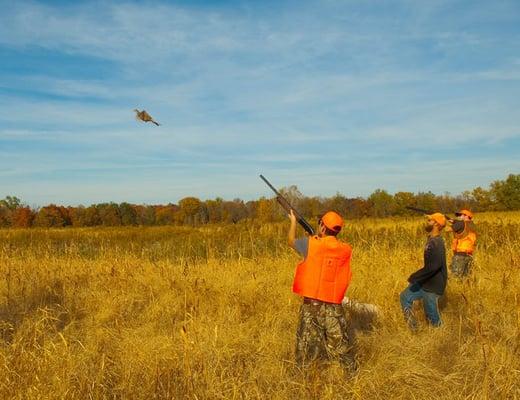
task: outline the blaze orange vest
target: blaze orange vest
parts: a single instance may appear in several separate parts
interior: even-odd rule
[[[457,237],[456,235],[452,243],[452,250],[455,252],[460,252],[470,254],[472,254],[474,250],[476,242],[476,234],[470,231],[465,234],[461,237]]]
[[[308,253],[304,261],[297,265],[293,285],[293,292],[302,296],[331,303],[340,304],[344,297],[345,292],[350,282],[352,273],[351,274],[350,264],[352,249],[350,245],[341,242],[332,236],[321,237],[313,236],[309,238]]]

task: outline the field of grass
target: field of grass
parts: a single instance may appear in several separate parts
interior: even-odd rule
[[[178,227],[39,230],[0,230],[0,398],[129,399],[246,399],[387,399],[391,398],[444,399],[520,399],[520,212],[477,215],[479,238],[473,276],[463,283],[450,278],[442,310],[444,325],[437,329],[428,328],[419,309],[421,328],[417,334],[409,333],[400,312],[398,294],[405,288],[407,276],[421,265],[425,236],[420,218],[350,221],[341,236],[353,245],[353,280],[347,294],[356,300],[378,305],[382,313],[373,329],[356,332],[359,373],[349,380],[335,363],[301,372],[294,365],[293,354],[300,299],[291,292],[292,275],[299,257],[285,245],[288,223],[263,226],[253,223],[188,229]]]

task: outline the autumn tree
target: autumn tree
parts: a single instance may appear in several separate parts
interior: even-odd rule
[[[438,210],[434,211],[439,211],[445,213],[452,213],[457,211],[462,203],[465,203],[465,208],[469,208],[474,209],[474,205],[468,200],[464,202],[461,196],[458,200],[456,197],[452,196],[448,193],[443,193],[445,194],[436,197],[436,203]]]
[[[218,223],[224,221],[224,200],[218,196],[215,200],[207,200],[204,202],[208,215],[208,222],[213,223]]]
[[[200,224],[203,218],[201,215],[203,211],[202,202],[198,198],[194,197],[185,197],[179,201],[179,211],[176,217],[177,221],[181,223],[181,224],[194,225]]]
[[[323,207],[320,213],[321,214],[327,211],[331,210],[339,213],[340,215],[345,216],[348,214],[348,209],[349,203],[347,198],[339,193],[336,193],[333,197],[326,199],[323,203]]]
[[[323,213],[323,205],[321,200],[317,197],[304,197],[300,202],[298,211],[307,218],[311,218],[316,217]]]
[[[165,206],[156,206],[155,217],[156,223],[160,225],[173,225],[176,221],[176,217],[179,211],[179,207],[173,204],[169,204]]]
[[[8,227],[12,225],[12,218],[13,214],[16,210],[22,206],[21,200],[14,196],[6,196],[5,198],[0,200],[0,227]]]
[[[137,225],[151,226],[156,223],[156,207],[149,205],[134,205],[133,207],[135,211],[136,215]]]
[[[251,219],[255,218],[256,215],[257,203],[256,201],[250,200],[245,203],[245,207],[247,214],[247,218]]]
[[[121,217],[119,207],[116,203],[103,203],[96,206],[102,226],[121,226],[122,222],[121,221]]]
[[[5,206],[1,204],[0,205],[0,227],[9,227],[11,224],[11,211]]]
[[[348,211],[348,215],[346,215],[347,218],[351,217],[352,218],[358,218],[365,217],[369,216],[370,212],[370,205],[366,199],[359,197],[357,198],[352,198],[348,199],[348,206],[347,204]]]
[[[28,228],[32,226],[35,217],[35,213],[29,207],[25,206],[23,207],[19,207],[12,211],[11,216],[11,226],[18,228]]]
[[[46,206],[39,209],[35,217],[33,225],[37,227],[42,227],[46,228],[55,227],[63,227],[71,224],[70,218],[65,207],[55,205],[51,203],[51,205]]]
[[[237,198],[229,202],[218,197],[213,200],[202,201],[195,197],[186,197],[179,201],[179,205],[170,204],[153,206],[149,205],[134,205],[124,202],[120,204],[110,203],[95,204],[90,206],[64,207],[53,204],[34,210],[26,206],[15,196],[7,196],[0,200],[0,227],[59,227],[71,225],[79,227],[86,226],[154,225],[181,224],[194,226],[209,223],[235,223],[244,219],[256,219],[261,222],[283,221],[286,217],[286,211],[277,204],[276,198],[268,199],[264,197],[246,202]],[[410,215],[410,211],[406,210],[406,206],[410,205],[428,210],[451,213],[462,208],[467,208],[477,212],[492,210],[520,210],[520,174],[511,174],[504,180],[495,180],[488,189],[480,187],[466,191],[456,196],[446,193],[437,196],[431,192],[420,192],[416,194],[409,192],[398,192],[392,195],[381,189],[377,189],[367,198],[348,198],[339,193],[331,197],[305,197],[294,185],[279,190],[295,208],[313,224],[313,218],[328,210],[334,210],[348,218],[359,218],[369,216],[383,217],[395,215]]]
[[[91,205],[85,209],[84,218],[84,226],[90,227],[94,226],[98,226],[102,224],[101,215],[100,217],[99,211],[97,206],[93,205]]]
[[[229,223],[235,223],[239,221],[248,217],[248,213],[247,208],[245,204],[242,200],[238,199],[234,199],[233,201],[226,201],[222,203],[223,211],[222,216],[223,214],[223,221]]]
[[[275,214],[275,207],[280,207],[276,203],[276,199],[267,199],[262,197],[257,204],[256,216],[260,222],[271,222],[276,219]]]
[[[69,214],[71,218],[72,226],[76,227],[80,227],[87,226],[85,223],[84,219],[85,211],[85,207],[81,205],[80,205],[76,207],[72,207],[69,212]]]

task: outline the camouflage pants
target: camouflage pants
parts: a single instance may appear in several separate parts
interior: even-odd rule
[[[302,305],[300,309],[300,318],[297,332],[296,351],[296,361],[298,365],[303,366],[308,363],[319,359],[335,359],[339,360],[343,367],[350,369],[354,368],[354,358],[353,349],[349,339],[347,331],[348,327],[343,308],[341,304],[332,304],[314,300],[307,300]]]
[[[460,278],[468,276],[470,274],[473,260],[471,256],[467,255],[455,254],[452,259],[450,268],[452,272],[455,276]]]

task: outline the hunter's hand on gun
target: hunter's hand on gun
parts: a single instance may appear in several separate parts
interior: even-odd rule
[[[291,209],[288,214],[288,218],[290,219],[292,225],[293,223],[296,227],[297,219],[295,215],[293,210]]]
[[[294,244],[296,239],[296,229],[297,219],[292,209],[291,208],[288,214],[288,218],[289,218],[291,223],[288,234],[288,243],[290,247],[294,248]]]

